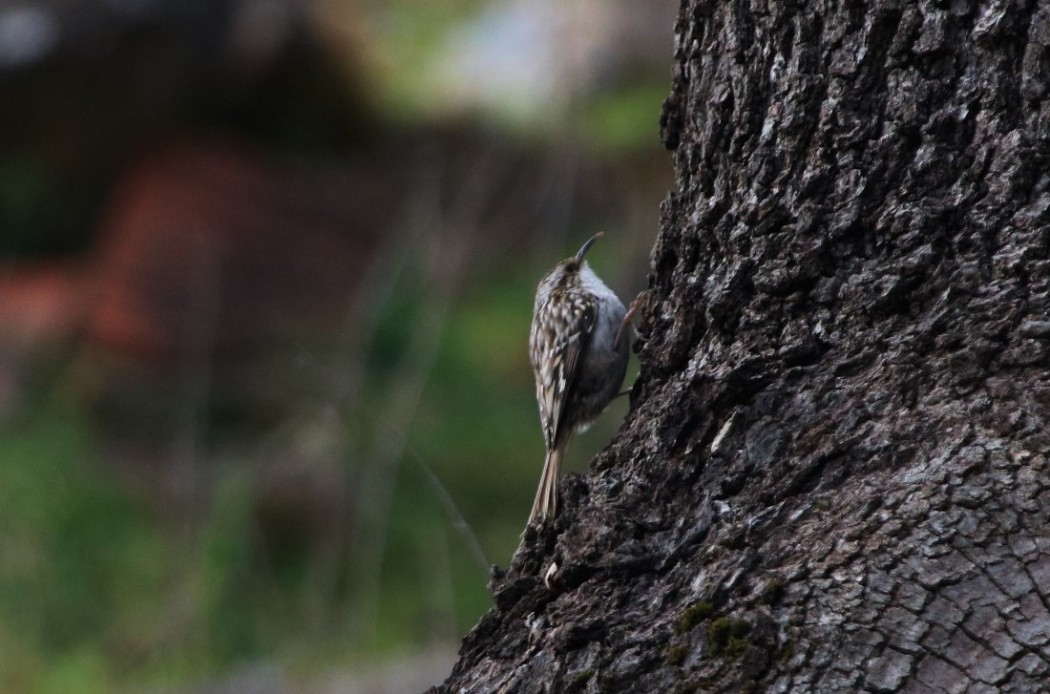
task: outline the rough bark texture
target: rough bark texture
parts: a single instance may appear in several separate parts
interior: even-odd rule
[[[465,639],[459,663],[441,692],[852,691],[1045,692],[1050,678],[1050,110],[1050,4],[1033,0],[974,2],[731,2],[684,0],[678,21],[673,88],[663,114],[663,141],[673,150],[679,186],[666,203],[652,264],[633,410],[615,442],[593,463],[594,475],[570,481],[562,498],[566,511],[553,526],[527,536],[508,574],[492,583],[496,605]]]

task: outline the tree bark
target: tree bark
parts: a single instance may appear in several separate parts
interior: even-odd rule
[[[1050,109],[1050,5],[1035,0],[816,2],[684,0],[677,24],[673,86],[662,116],[663,141],[674,153],[678,187],[667,199],[652,259],[640,350],[642,373],[632,392],[632,411],[613,444],[593,462],[591,476],[570,479],[563,494],[564,512],[551,527],[527,535],[507,575],[493,581],[495,606],[465,639],[458,664],[440,692],[876,691],[1046,692],[1050,677]]]

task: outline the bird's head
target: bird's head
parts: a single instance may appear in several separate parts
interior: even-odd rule
[[[540,289],[549,291],[567,286],[578,281],[582,270],[587,268],[584,257],[594,243],[603,236],[605,232],[598,232],[587,240],[575,255],[561,261],[546,275],[541,283]]]

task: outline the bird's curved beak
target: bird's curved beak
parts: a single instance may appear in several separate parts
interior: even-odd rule
[[[585,255],[595,241],[604,236],[604,232],[598,232],[585,242],[576,255],[576,259],[581,262],[582,262]]]

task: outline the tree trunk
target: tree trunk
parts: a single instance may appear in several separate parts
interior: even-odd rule
[[[457,667],[439,692],[901,691],[1046,692],[1050,677],[1050,109],[1050,6],[1044,0],[815,2],[684,0],[677,26],[673,88],[662,117],[664,142],[674,153],[678,188],[667,200],[652,262],[640,351],[642,369],[627,422],[586,478],[569,479],[557,523],[526,538],[507,575],[494,581],[495,606],[465,639]]]

